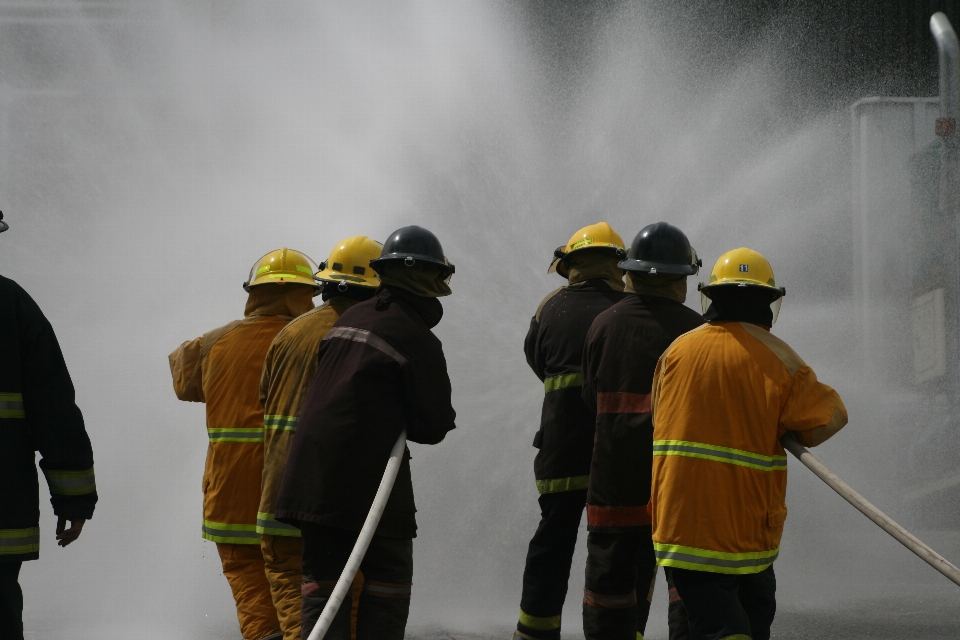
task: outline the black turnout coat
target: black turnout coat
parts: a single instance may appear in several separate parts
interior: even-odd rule
[[[276,519],[294,525],[309,522],[359,531],[372,504],[392,448],[404,428],[409,441],[437,445],[454,426],[455,412],[451,404],[451,387],[441,343],[431,331],[443,314],[439,300],[418,296],[398,288],[383,285],[374,298],[354,305],[342,315],[320,344],[318,372],[307,390],[278,497]],[[405,450],[399,473],[376,534],[397,538],[416,537],[415,505],[410,469],[410,450]]]
[[[581,363],[585,336],[595,318],[627,295],[599,279],[593,279],[558,289],[544,299],[532,320],[524,344],[524,350],[528,364],[544,385],[544,397],[539,431],[535,435],[533,445],[539,450],[534,461],[534,469],[538,490],[542,494],[586,489],[594,440],[595,413],[593,407],[585,405],[581,398]]]
[[[607,532],[630,531],[650,524],[650,517],[646,510],[650,495],[653,455],[653,427],[650,404],[654,372],[660,356],[676,338],[704,323],[702,316],[679,302],[667,298],[631,293],[625,299],[598,315],[588,332],[583,351],[583,401],[596,412],[596,435],[590,471],[590,481],[587,500],[588,530]]]
[[[53,329],[35,302],[16,282],[0,276],[0,562],[15,562],[36,559],[39,554],[39,485],[35,459],[35,450],[42,456],[39,465],[46,478],[55,515],[73,519],[90,519],[97,501],[91,444],[85,429],[82,415],[75,403],[74,388]]]

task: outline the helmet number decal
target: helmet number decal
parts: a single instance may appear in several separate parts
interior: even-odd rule
[[[746,264],[740,264],[739,267],[739,271],[742,272],[748,272],[750,267]]]

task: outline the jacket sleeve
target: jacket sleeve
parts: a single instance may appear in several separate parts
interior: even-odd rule
[[[542,382],[545,378],[545,366],[539,352],[538,343],[540,325],[536,316],[531,319],[531,321],[529,329],[524,341],[524,351],[528,365]]]
[[[179,400],[197,402],[205,402],[202,384],[201,349],[203,338],[197,338],[190,341],[185,342],[170,354],[168,358],[173,382],[173,388]]]
[[[583,352],[581,365],[582,387],[582,400],[592,411],[596,412],[597,384],[596,373],[599,357],[599,352],[602,347],[598,342],[600,341],[592,327],[590,328],[584,342]]]
[[[416,359],[412,359],[407,362],[408,374],[405,378],[406,382],[406,395],[413,410],[408,420],[407,437],[411,441],[423,444],[437,444],[443,440],[447,432],[454,429],[456,413],[452,406],[452,390],[442,349],[438,344],[435,349],[424,349]]]
[[[75,391],[60,348],[52,327],[33,300],[22,292],[20,313],[24,411],[34,445],[41,455],[39,465],[48,483],[54,514],[68,518],[87,519],[92,517],[97,499],[92,448],[84,423],[82,414],[75,402]]]
[[[809,447],[816,446],[826,441],[846,425],[848,418],[846,409],[836,390],[818,381],[815,373],[809,366],[803,365],[796,373],[781,416],[781,431],[792,431],[796,440]]]

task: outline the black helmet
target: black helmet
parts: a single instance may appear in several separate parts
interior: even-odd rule
[[[629,271],[647,272],[651,274],[692,275],[697,273],[702,263],[685,234],[678,228],[665,222],[658,222],[642,229],[635,237],[626,258],[618,264],[619,268]]]
[[[7,223],[3,222],[3,215],[1,210],[0,212],[0,233],[6,231],[10,228],[9,227]]]
[[[414,225],[401,228],[392,233],[384,243],[380,257],[370,261],[370,265],[379,275],[380,271],[378,267],[384,263],[392,261],[401,261],[408,266],[414,266],[418,261],[437,265],[441,267],[447,277],[455,272],[455,267],[447,261],[438,238],[427,229]]]

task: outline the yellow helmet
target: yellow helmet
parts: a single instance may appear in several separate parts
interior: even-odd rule
[[[249,292],[252,287],[270,283],[284,284],[288,283],[305,284],[314,287],[319,293],[319,287],[313,278],[318,266],[304,253],[284,247],[269,253],[260,258],[251,269],[248,279],[243,285],[244,289]]]
[[[344,289],[350,285],[375,288],[380,285],[379,278],[370,265],[370,261],[379,257],[382,249],[382,244],[367,237],[360,235],[341,240],[331,252],[327,260],[320,265],[320,271],[315,275],[316,279],[322,282],[340,285]]]
[[[785,291],[785,287],[777,287],[772,267],[763,255],[749,248],[742,247],[724,253],[718,260],[712,269],[708,284],[700,283],[698,287],[700,291],[702,309],[705,314],[710,304],[710,290],[721,287],[751,287],[769,290],[771,294],[771,305],[773,312],[773,321],[776,322]]]
[[[579,229],[570,239],[566,245],[557,248],[554,252],[554,259],[548,269],[548,273],[556,272],[564,277],[568,277],[568,270],[565,263],[569,255],[577,251],[588,249],[606,249],[617,255],[622,255],[625,251],[625,245],[619,234],[606,222],[600,222]]]

